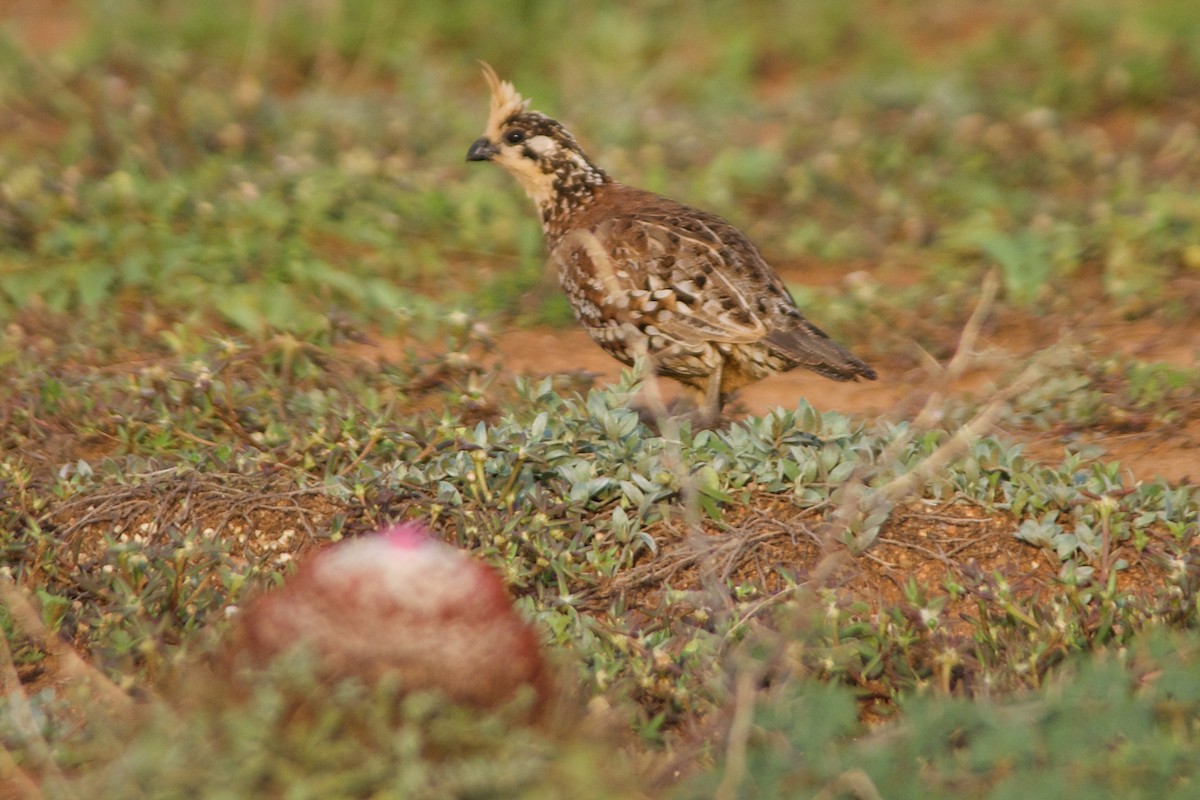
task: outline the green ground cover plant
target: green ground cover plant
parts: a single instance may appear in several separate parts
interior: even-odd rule
[[[894,5],[876,2],[608,4],[343,2],[218,4],[108,0],[20,7],[0,25],[0,551],[0,796],[29,797],[1013,797],[1191,797],[1196,787],[1200,495],[1192,480],[1164,480],[1120,461],[1121,436],[1184,444],[1200,419],[1197,354],[1146,355],[1124,331],[1195,330],[1200,311],[1200,12],[1186,1]],[[610,385],[586,373],[513,375],[506,336],[531,329],[562,335],[575,323],[545,267],[538,224],[508,182],[462,163],[487,111],[475,58],[485,59],[588,139],[589,150],[619,178],[719,212],[744,228],[780,268],[801,305],[916,398],[887,414],[843,410],[820,394],[702,431],[646,410],[646,371],[633,368]],[[536,625],[560,688],[552,715],[526,726],[520,704],[479,715],[393,684],[316,687],[304,661],[279,664],[236,699],[217,691],[207,667],[241,605],[287,578],[308,552],[399,519],[416,519],[499,571],[521,614]],[[959,392],[957,383],[974,367],[1001,375],[987,392]],[[978,340],[1026,337],[993,365]],[[1116,335],[1059,337],[1097,317]]]

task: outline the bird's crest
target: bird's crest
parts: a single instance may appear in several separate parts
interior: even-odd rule
[[[511,82],[501,80],[491,66],[485,62],[480,61],[483,73],[491,91],[491,108],[487,127],[489,137],[498,141],[501,126],[514,115],[526,110],[529,104],[528,100],[523,98],[515,89]]]

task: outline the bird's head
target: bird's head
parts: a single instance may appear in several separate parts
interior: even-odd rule
[[[483,62],[483,73],[491,90],[491,108],[484,135],[475,141],[468,150],[467,161],[494,161],[511,173],[540,208],[553,207],[559,199],[580,189],[607,182],[608,178],[603,171],[593,165],[574,138],[561,124],[539,112],[528,109],[529,102],[518,93],[510,82],[500,80],[492,68]]]

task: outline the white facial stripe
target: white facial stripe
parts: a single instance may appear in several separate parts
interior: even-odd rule
[[[527,146],[540,156],[545,156],[556,150],[558,146],[552,138],[544,135],[539,135],[533,137],[526,142]]]

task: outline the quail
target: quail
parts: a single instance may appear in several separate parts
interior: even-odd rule
[[[486,132],[469,147],[467,161],[493,161],[512,174],[537,207],[550,256],[577,319],[597,344],[622,363],[630,365],[641,355],[655,371],[700,392],[699,423],[715,425],[726,400],[741,386],[801,366],[833,380],[876,379],[875,371],[802,316],[783,283],[752,242],[730,223],[711,213],[615,181],[593,163],[566,127],[536,110],[486,63],[482,71],[492,93]]]

